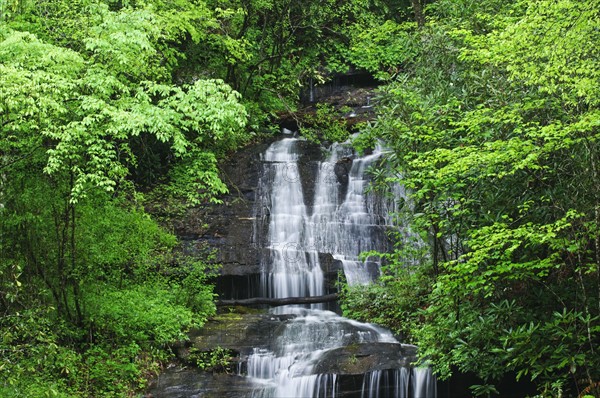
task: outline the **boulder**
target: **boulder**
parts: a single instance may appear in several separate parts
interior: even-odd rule
[[[319,363],[313,368],[313,372],[318,374],[325,373],[344,375],[362,375],[370,371],[377,370],[395,369],[401,367],[406,367],[416,360],[416,347],[411,345],[391,343],[360,343],[346,346],[331,350],[327,352],[319,359]]]
[[[269,314],[259,310],[250,311],[238,308],[239,312],[230,312],[217,315],[210,320],[200,329],[191,331],[189,343],[177,352],[179,358],[185,360],[191,347],[199,351],[210,351],[217,347],[228,349],[242,357],[252,353],[254,348],[268,348],[273,341],[279,327],[286,321],[293,318],[293,315],[277,315]]]

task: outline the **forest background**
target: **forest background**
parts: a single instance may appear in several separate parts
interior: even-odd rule
[[[600,187],[598,142],[600,119],[600,0],[478,0],[304,0],[0,0],[0,396],[117,397],[134,395],[171,357],[170,345],[186,338],[186,330],[201,326],[215,311],[211,277],[216,271],[210,250],[202,262],[181,256],[168,222],[187,207],[213,203],[228,189],[219,176],[219,163],[244,145],[273,133],[272,124],[280,114],[297,112],[300,93],[312,83],[321,85],[339,73],[366,71],[380,81],[375,119],[363,126],[354,146],[361,152],[381,140],[390,151],[373,174],[374,188],[385,194],[391,184],[403,183],[412,195],[397,217],[410,223],[418,244],[399,233],[379,283],[364,287],[344,287],[342,305],[346,316],[384,325],[414,344],[442,379],[456,372],[475,373],[482,382],[472,387],[473,395],[495,395],[497,382],[506,376],[534,381],[541,396],[580,396],[598,394],[600,375]],[[319,139],[342,140],[349,138],[333,111],[321,114]]]

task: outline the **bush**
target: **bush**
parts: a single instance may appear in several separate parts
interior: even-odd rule
[[[2,357],[0,364],[0,397],[69,397],[71,392],[76,389],[78,380],[80,355],[74,350],[61,344],[61,325],[52,320],[51,314],[52,308],[40,306],[39,308],[27,309],[13,314],[0,317],[0,350]]]
[[[375,284],[351,286],[344,284],[341,296],[341,306],[344,316],[366,322],[375,323],[388,328],[405,343],[415,342],[413,332],[420,321],[420,311],[426,307],[430,280],[429,267],[423,266],[412,268],[408,267],[384,268],[384,274]]]
[[[194,317],[192,311],[183,305],[178,304],[174,293],[159,285],[151,285],[147,286],[133,286],[127,289],[119,290],[107,286],[90,293],[87,297],[87,306],[89,310],[89,325],[96,341],[112,341],[119,344],[126,344],[137,343],[147,347],[159,346],[187,338],[185,333],[193,324]]]
[[[232,351],[218,346],[209,351],[202,351],[195,348],[191,348],[189,359],[191,361],[202,370],[219,373],[222,372],[228,373],[233,370]]]
[[[142,369],[140,358],[141,349],[135,342],[117,349],[113,349],[109,346],[95,346],[87,351],[85,357],[86,380],[85,389],[91,394],[95,396],[99,394],[105,397],[122,397],[130,391],[139,389],[145,387],[146,383]]]

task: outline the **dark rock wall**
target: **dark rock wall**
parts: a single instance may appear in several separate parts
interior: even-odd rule
[[[237,152],[222,165],[222,180],[228,185],[229,193],[221,197],[222,204],[196,207],[187,211],[186,215],[175,222],[175,232],[182,242],[184,254],[194,257],[205,258],[207,249],[216,249],[216,262],[222,265],[221,276],[216,282],[216,291],[224,298],[234,299],[253,297],[259,295],[260,273],[260,254],[255,241],[254,226],[254,206],[261,168],[260,156],[275,138],[247,146],[247,147]]]

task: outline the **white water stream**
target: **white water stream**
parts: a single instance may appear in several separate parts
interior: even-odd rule
[[[319,253],[328,253],[341,262],[346,279],[352,284],[366,284],[373,280],[373,267],[359,258],[361,252],[372,250],[385,251],[388,245],[385,234],[389,219],[385,216],[393,210],[394,202],[377,201],[374,195],[365,194],[368,181],[366,171],[381,155],[381,150],[374,151],[371,155],[350,159],[351,151],[343,145],[334,145],[327,160],[319,163],[312,201],[307,201],[302,187],[300,156],[297,146],[300,141],[296,138],[285,138],[272,144],[263,155],[264,170],[260,182],[260,194],[257,214],[268,220],[268,230],[263,241],[266,252],[262,262],[262,287],[264,296],[276,298],[318,296],[326,294],[325,280]],[[372,343],[400,343],[387,331],[373,325],[347,320],[317,304],[309,308],[286,306],[272,310],[278,314],[292,314],[293,318],[276,337],[272,350],[256,349],[247,359],[247,376],[256,384],[252,396],[257,398],[312,397],[337,397],[339,392],[339,375],[317,373],[314,368],[328,351],[353,344]],[[364,375],[361,394],[362,398],[413,397],[435,397],[435,381],[428,369],[399,368],[390,370],[373,370]]]

